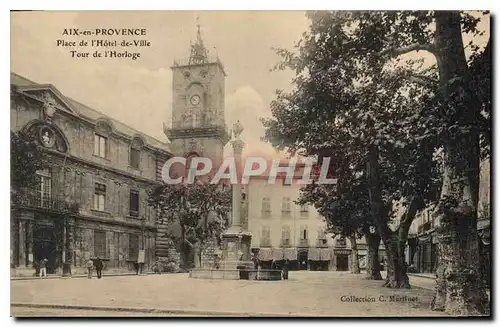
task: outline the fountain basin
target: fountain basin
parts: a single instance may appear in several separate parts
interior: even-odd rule
[[[239,279],[249,280],[270,281],[281,280],[281,270],[271,269],[263,269],[259,270],[255,269],[208,269],[198,268],[190,271],[189,278],[210,279],[240,280]]]

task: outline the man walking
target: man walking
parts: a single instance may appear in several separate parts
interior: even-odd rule
[[[290,268],[289,266],[290,264],[288,259],[286,259],[282,267],[282,275],[284,280],[288,280],[288,276],[289,268]]]
[[[86,264],[86,266],[88,274],[88,279],[91,279],[92,277],[93,270],[94,264],[91,258],[90,257]]]
[[[47,276],[46,271],[47,260],[48,261],[46,258],[40,261],[40,273],[39,277],[45,277]]]
[[[96,269],[97,275],[97,277],[99,280],[102,276],[103,263],[102,260],[98,257],[97,257],[94,263]]]

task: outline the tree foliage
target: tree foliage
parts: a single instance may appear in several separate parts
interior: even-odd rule
[[[35,140],[21,131],[15,132],[11,131],[11,199],[15,204],[22,195],[23,190],[30,189],[34,189],[39,182],[36,172],[44,167],[46,160],[46,154],[40,149]]]
[[[265,138],[279,148],[304,155],[329,156],[333,159],[335,173],[340,181],[349,179],[352,170],[366,178],[371,215],[384,242],[389,256],[389,271],[402,267],[401,248],[406,243],[407,231],[417,211],[438,198],[444,223],[452,231],[457,230],[447,220],[465,226],[468,234],[476,232],[466,226],[472,226],[475,220],[474,202],[477,196],[479,134],[484,149],[488,149],[490,131],[489,44],[482,53],[478,44],[471,43],[472,56],[467,66],[461,33],[480,34],[477,28],[480,18],[469,13],[420,11],[395,12],[374,12],[312,12],[308,14],[311,21],[310,30],[304,34],[294,52],[279,48],[278,53],[283,59],[276,69],[292,69],[296,74],[293,91],[289,93],[279,91],[271,106],[273,117],[263,121],[266,131]],[[329,208],[341,199],[353,198],[344,195],[354,191],[341,185],[338,189],[322,192],[309,188],[309,199]],[[473,306],[462,305],[473,299],[465,292],[456,294],[456,289],[450,293],[460,304],[453,305],[447,300],[449,311],[465,313]],[[396,231],[390,229],[391,207],[395,201],[402,202],[407,208]],[[403,55],[414,51],[430,53],[436,64],[409,58]],[[469,264],[461,249],[455,256],[465,267]],[[474,241],[471,237],[464,244],[473,246]],[[336,222],[348,227],[340,216]],[[449,284],[456,288],[458,284],[451,280]]]
[[[161,223],[167,225],[176,225],[180,226],[181,232],[177,237],[178,241],[191,243],[202,242],[214,236],[218,237],[227,226],[227,219],[231,204],[231,196],[230,189],[216,184],[211,184],[210,181],[198,181],[192,184],[166,184],[158,186],[150,192],[148,199],[149,204],[158,209]]]
[[[366,164],[369,149],[376,147],[381,168],[380,180],[386,213],[383,218],[386,224],[390,223],[390,212],[394,201],[408,201],[416,197],[421,208],[427,201],[436,199],[438,179],[432,158],[436,143],[428,126],[419,124],[432,103],[437,84],[431,81],[436,72],[421,68],[421,63],[413,61],[397,64],[381,59],[378,53],[389,44],[385,36],[395,32],[389,23],[396,20],[392,13],[379,12],[349,13],[314,12],[309,14],[311,21],[310,31],[304,34],[295,52],[282,49],[277,50],[283,59],[277,69],[293,68],[297,75],[294,80],[295,89],[291,93],[278,92],[276,100],[271,103],[273,118],[263,120],[266,131],[265,139],[277,147],[306,156],[331,157],[334,173],[340,183],[336,189],[325,190],[326,186],[314,185],[305,189],[307,199],[315,202],[327,217],[331,217],[349,231],[356,225],[363,229],[374,216],[367,213],[366,202],[355,200],[367,197]],[[346,217],[364,217],[366,223],[358,224]]]

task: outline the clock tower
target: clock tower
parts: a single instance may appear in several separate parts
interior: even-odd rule
[[[222,162],[224,147],[230,138],[225,122],[225,79],[226,75],[223,65],[217,56],[211,57],[205,47],[202,39],[199,24],[196,41],[191,44],[190,57],[183,61],[175,61],[172,67],[173,75],[172,126],[164,128],[165,133],[171,142],[172,150],[176,156],[190,156],[194,155],[208,157],[212,159],[215,168]]]

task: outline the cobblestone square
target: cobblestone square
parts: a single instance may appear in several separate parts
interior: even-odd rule
[[[95,307],[93,316],[100,315],[99,307],[123,309],[112,314],[103,312],[102,315],[127,316],[134,315],[151,316],[155,313],[127,312],[130,308],[141,309],[160,309],[158,316],[169,316],[164,311],[171,310],[172,315],[230,316],[234,315],[251,316],[269,315],[274,316],[288,315],[299,316],[369,317],[378,316],[438,316],[444,314],[428,310],[433,293],[430,289],[434,281],[421,278],[412,281],[415,287],[409,290],[403,289],[389,289],[381,287],[382,281],[364,280],[364,274],[354,275],[347,272],[321,272],[291,271],[289,281],[204,280],[200,279],[189,279],[188,274],[176,274],[110,277],[87,279],[81,278],[33,280],[15,280],[11,282],[12,316],[44,315],[65,316],[81,315],[85,307]],[[14,305],[18,303],[62,305],[68,306],[68,310],[18,308]],[[81,310],[70,310],[71,306],[80,306]]]

